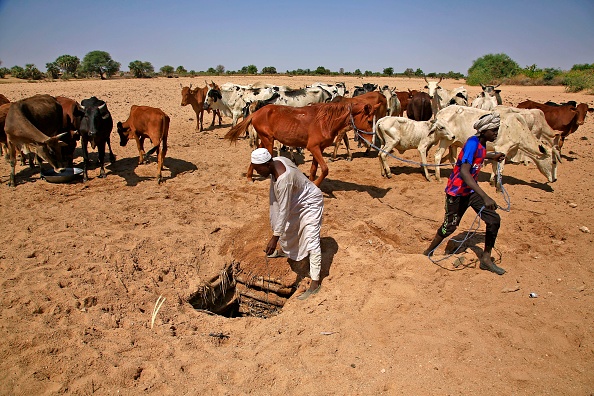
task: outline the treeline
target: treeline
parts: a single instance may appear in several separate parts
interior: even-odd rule
[[[392,77],[425,77],[432,78],[465,79],[467,84],[473,86],[481,84],[534,85],[564,85],[569,93],[585,90],[594,95],[594,64],[576,64],[568,72],[557,68],[540,68],[535,64],[522,68],[506,54],[488,54],[474,61],[466,74],[450,71],[446,73],[434,72],[425,73],[422,69],[407,68],[402,72],[396,72],[393,67],[388,67],[379,72],[357,69],[352,72],[341,69],[332,71],[322,66],[313,69],[304,69],[288,70],[284,73],[278,73],[274,66],[265,66],[260,71],[256,65],[245,66],[236,71],[228,70],[221,64],[203,71],[186,70],[183,66],[164,65],[157,72],[149,61],[134,60],[128,64],[129,72],[120,71],[121,64],[113,60],[108,52],[102,51],[92,51],[85,55],[82,61],[75,55],[60,55],[55,61],[46,63],[46,73],[42,72],[33,64],[27,64],[23,67],[15,66],[10,68],[0,67],[0,78],[10,75],[17,78],[29,80],[51,79],[94,78],[108,79],[114,76],[136,78],[196,76],[243,75],[275,75],[279,74],[290,75],[333,76]]]

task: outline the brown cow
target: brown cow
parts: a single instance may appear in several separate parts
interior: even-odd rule
[[[56,99],[48,95],[35,95],[35,96],[12,103],[7,114],[4,128],[7,138],[7,143],[11,168],[9,186],[15,186],[15,177],[16,155],[19,150],[28,151],[33,148],[38,156],[47,161],[57,171],[63,164],[61,148],[67,145],[59,140],[68,133],[57,134],[62,130],[63,111]]]
[[[4,128],[5,124],[6,117],[9,109],[11,105],[11,102],[0,105],[0,154],[4,154],[4,153],[8,154],[7,147],[7,139]]]
[[[343,103],[352,104],[357,103],[368,104],[376,109],[375,116],[375,122],[387,114],[387,99],[380,91],[373,91],[351,98],[347,98],[340,96],[335,97],[332,101],[334,103]],[[332,159],[336,159],[337,152],[341,141],[344,140],[347,151],[347,160],[352,160],[352,157],[346,134],[353,127],[349,123],[343,130],[339,131],[334,144],[335,146]],[[361,133],[355,132],[355,140],[359,141],[360,136],[366,141],[367,145],[366,155],[368,155],[370,151],[372,140],[372,133],[370,130],[366,130]]]
[[[192,84],[188,87],[184,87],[180,84],[182,91],[182,97],[181,106],[191,105],[196,114],[197,120],[196,131],[203,131],[204,102],[209,89],[208,85],[202,88],[197,87],[192,91]],[[219,118],[219,126],[221,126],[222,120],[220,111],[215,109],[213,113],[213,119],[210,128],[213,129],[217,115]],[[205,110],[210,113],[210,109]]]
[[[120,138],[120,145],[125,147],[130,137],[135,138],[139,152],[139,165],[148,160],[148,156],[156,151],[158,158],[158,168],[157,181],[159,184],[162,180],[162,169],[164,160],[167,150],[167,139],[170,120],[169,116],[160,109],[146,106],[139,106],[133,105],[130,110],[130,114],[128,118],[124,123],[118,122],[117,127]],[[143,144],[145,138],[149,138],[154,146],[145,155]],[[159,147],[162,141],[162,148]]]
[[[410,99],[412,99],[413,94],[417,92],[416,90],[412,90],[412,92],[409,88],[408,91],[396,91],[396,94],[400,102],[401,106],[400,113],[397,115],[402,117],[407,109],[408,103]]]
[[[62,107],[63,113],[63,127],[62,132],[69,132],[70,134],[69,139],[65,140],[68,146],[64,148],[62,154],[69,167],[73,167],[73,157],[76,146],[80,136],[79,132],[81,120],[85,113],[78,102],[69,98],[61,96],[57,96],[56,99]]]
[[[412,97],[409,101],[407,107],[407,118],[417,121],[427,121],[431,119],[433,114],[432,109],[432,103],[430,95],[426,92],[415,92]]]
[[[7,104],[5,103],[10,103],[10,101],[7,97],[2,94],[0,94],[0,105]]]
[[[546,120],[550,127],[553,129],[561,132],[559,144],[560,149],[563,145],[565,138],[576,131],[579,126],[584,124],[585,119],[587,112],[593,112],[594,110],[584,103],[579,104],[577,107],[569,106],[552,106],[532,101],[533,100],[527,100],[520,103],[515,107],[529,109],[539,109],[543,111]]]
[[[255,112],[230,129],[224,138],[234,142],[252,124],[260,139],[259,147],[265,147],[272,154],[274,141],[277,140],[288,146],[297,147],[305,147],[309,150],[313,157],[310,173],[310,180],[319,187],[321,183],[328,173],[328,167],[323,158],[323,150],[334,142],[338,133],[352,123],[358,128],[369,130],[373,127],[373,118],[377,111],[379,104],[372,106],[360,103],[319,103],[301,107],[274,105],[268,105]],[[253,168],[250,163],[247,174],[248,180],[252,178]],[[315,178],[319,164],[322,174]],[[377,92],[384,100],[385,106],[385,98],[381,93]],[[383,115],[386,110],[384,106]]]

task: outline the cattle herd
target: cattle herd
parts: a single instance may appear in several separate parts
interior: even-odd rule
[[[503,106],[499,86],[482,86],[483,91],[469,104],[467,89],[463,87],[447,90],[440,86],[441,81],[427,81],[426,91],[398,91],[394,88],[367,83],[356,87],[350,97],[344,83],[327,84],[316,83],[301,89],[265,84],[241,85],[229,83],[220,86],[211,81],[204,87],[181,87],[181,106],[191,105],[196,114],[196,131],[203,131],[204,111],[213,114],[211,128],[221,124],[223,115],[232,119],[232,128],[224,137],[231,141],[247,134],[252,146],[266,147],[272,154],[275,142],[291,148],[307,148],[313,156],[309,178],[319,186],[329,171],[323,157],[324,149],[334,144],[334,159],[341,142],[345,143],[349,161],[351,157],[347,131],[355,130],[355,140],[379,151],[381,175],[388,178],[392,175],[386,159],[395,150],[401,153],[412,148],[419,151],[425,177],[429,180],[428,166],[435,167],[435,178],[440,180],[440,167],[447,148],[449,163],[453,163],[458,149],[475,133],[472,125],[481,115],[494,111],[500,113],[502,121],[498,136],[490,149],[505,153],[508,161],[515,162],[532,160],[549,182],[555,181],[557,165],[561,158],[560,151],[566,138],[584,123],[586,113],[594,111],[588,104],[572,102],[558,104],[549,102],[543,104],[527,100],[514,107]],[[41,94],[13,102],[0,93],[0,146],[11,167],[9,186],[16,186],[15,169],[17,158],[33,167],[44,159],[57,171],[65,167],[72,167],[76,145],[80,140],[83,154],[83,180],[88,181],[88,144],[98,151],[100,177],[105,177],[104,163],[106,146],[109,150],[109,162],[115,162],[110,140],[114,124],[106,102],[93,96],[78,103],[72,99]],[[127,121],[116,123],[122,147],[132,138],[136,141],[141,165],[155,152],[158,159],[157,181],[161,183],[163,162],[167,151],[167,140],[170,118],[159,108],[132,105]],[[433,164],[427,163],[427,153],[432,146],[437,146]],[[145,153],[143,141],[148,138],[152,147]],[[316,178],[318,165],[323,173]],[[252,178],[251,167],[247,175]]]

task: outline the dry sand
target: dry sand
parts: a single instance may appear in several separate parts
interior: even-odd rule
[[[131,104],[159,107],[171,116],[170,143],[162,186],[155,183],[156,161],[138,167],[135,143],[120,148],[116,130],[111,137],[117,161],[107,167],[107,178],[100,179],[94,163],[87,183],[49,184],[25,167],[17,166],[18,187],[8,188],[9,165],[0,161],[0,217],[3,231],[0,240],[0,394],[29,395],[77,394],[306,395],[448,394],[590,395],[594,390],[594,286],[592,234],[580,231],[583,225],[594,231],[592,116],[566,141],[556,183],[549,184],[533,165],[506,165],[503,181],[511,199],[511,213],[503,212],[495,258],[508,271],[503,277],[478,269],[476,258],[483,245],[484,225],[465,251],[465,266],[454,267],[454,257],[435,265],[422,254],[443,217],[445,183],[427,182],[417,167],[391,159],[393,179],[382,179],[378,157],[365,158],[363,148],[355,148],[354,160],[329,163],[329,175],[322,185],[325,207],[322,241],[325,276],[321,292],[302,302],[291,296],[277,316],[228,318],[194,310],[188,299],[232,261],[296,278],[285,258],[265,261],[262,252],[270,236],[266,179],[250,183],[244,177],[251,152],[246,139],[232,145],[221,139],[230,127],[230,118],[223,118],[224,126],[195,133],[196,117],[190,106],[181,108],[180,83],[204,86],[204,78],[154,79],[1,84],[0,92],[15,101],[41,92],[81,100],[94,95],[106,101],[115,121],[126,120]],[[501,87],[505,104],[514,105],[525,99],[587,102],[592,106],[593,96],[565,93],[562,87]],[[335,78],[323,82],[345,81],[350,91],[364,81],[417,90],[426,85],[422,79],[371,78]],[[300,87],[317,81],[311,77],[257,77],[213,77],[214,82],[250,83],[260,81]],[[488,183],[488,173],[481,174],[481,185],[502,205],[503,200]],[[463,237],[475,215],[470,210],[455,235]],[[166,298],[151,329],[151,315],[159,295]],[[308,174],[311,157],[307,153],[300,168]],[[463,81],[445,80],[446,88],[464,85]],[[467,87],[473,99],[481,88]],[[419,160],[412,150],[403,157]],[[79,147],[75,163],[83,162]]]

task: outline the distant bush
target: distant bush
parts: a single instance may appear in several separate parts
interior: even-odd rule
[[[502,53],[500,54],[488,54],[474,61],[468,71],[467,84],[469,85],[490,84],[502,81],[503,79],[513,77],[518,74],[521,70],[518,64],[507,55]]]
[[[570,72],[566,73],[563,79],[563,83],[567,92],[578,92],[583,90],[587,90],[589,94],[594,94],[594,69],[576,70],[572,69]]]

